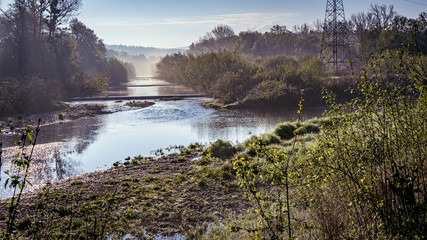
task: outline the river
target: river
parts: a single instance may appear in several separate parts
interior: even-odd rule
[[[223,111],[203,108],[202,104],[213,99],[203,97],[199,98],[191,98],[173,101],[157,100],[152,100],[156,105],[141,109],[125,107],[123,102],[108,101],[96,102],[77,101],[70,104],[101,103],[114,113],[44,126],[41,130],[36,148],[36,157],[30,173],[30,180],[35,188],[48,181],[54,181],[82,173],[103,170],[110,167],[117,161],[123,161],[126,157],[143,156],[153,156],[155,150],[178,145],[186,145],[197,142],[205,144],[221,139],[236,143],[243,142],[252,134],[258,135],[273,130],[276,124],[285,121],[294,121],[297,117],[296,110],[232,110]],[[150,78],[141,78],[130,83],[128,88],[112,88],[102,94],[110,96],[144,96],[194,94],[193,90],[181,86],[171,85],[161,80]],[[304,119],[322,115],[320,110],[305,110],[303,115]],[[18,149],[10,147],[4,147],[4,155],[8,160]],[[12,142],[16,137],[12,135],[0,135],[0,142]],[[0,193],[1,198],[7,196],[8,192],[1,188]],[[10,166],[6,160],[3,170]],[[2,181],[6,178],[2,173]]]

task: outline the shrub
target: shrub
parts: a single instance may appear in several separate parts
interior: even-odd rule
[[[320,126],[312,123],[303,123],[303,125],[299,128],[298,129],[297,134],[302,135],[309,133],[319,133],[320,131]]]
[[[76,94],[88,95],[95,94],[101,92],[106,89],[109,83],[109,79],[107,75],[104,73],[100,73],[95,75],[87,73],[78,73],[73,76],[72,82],[76,88],[77,93]]]
[[[224,160],[233,156],[236,152],[236,148],[228,141],[224,141],[219,139],[213,143],[208,147],[204,153],[204,155],[206,155],[210,157],[215,157]]]
[[[240,158],[235,163],[240,186],[245,192],[245,196],[254,203],[259,220],[255,226],[231,227],[235,230],[245,229],[263,239],[283,239],[287,234],[289,239],[422,239],[427,231],[426,226],[427,212],[426,191],[427,128],[425,122],[427,118],[427,70],[420,57],[400,51],[386,52],[371,60],[358,83],[357,96],[346,104],[336,104],[333,93],[325,92],[331,110],[327,119],[318,119],[304,123],[300,126],[300,133],[318,131],[322,123],[322,130],[316,146],[309,148],[296,145],[298,134],[291,142],[290,150],[282,154],[256,138],[250,146],[257,153],[258,160]],[[294,137],[294,130],[299,124],[283,123],[276,126],[275,133],[283,139],[288,139]]]
[[[316,207],[328,201],[330,206],[314,208],[316,218],[332,219],[336,214],[336,209],[342,209],[340,215],[344,216],[337,224],[344,226],[338,233],[326,232],[327,238],[375,238],[385,234],[387,239],[416,239],[425,234],[426,228],[426,167],[425,160],[427,156],[427,130],[425,122],[427,118],[427,90],[426,86],[427,70],[418,57],[407,54],[403,51],[382,53],[371,61],[364,71],[358,86],[358,96],[346,104],[331,104],[330,118],[333,124],[325,129],[320,138],[318,150],[315,159],[318,167],[317,171],[322,173],[324,180],[317,190]],[[330,229],[330,222],[319,220],[320,228]],[[356,237],[353,228],[358,230]],[[353,223],[351,227],[347,227],[349,222]],[[329,93],[328,98],[334,99]]]
[[[236,174],[236,171],[234,169],[232,164],[231,163],[227,163],[222,166],[219,172],[219,174],[220,178],[224,181],[229,181],[233,179]]]
[[[219,76],[216,81],[212,85],[209,91],[215,97],[226,103],[231,103],[243,99],[249,91],[252,86],[251,79],[247,76],[242,73],[238,73],[227,71]]]
[[[284,122],[277,125],[273,132],[275,134],[281,138],[283,140],[288,140],[292,139],[295,135],[294,131],[296,130],[296,126],[293,124],[288,122]]]
[[[281,142],[280,138],[275,134],[269,133],[270,134],[266,134],[262,135],[261,139],[268,145],[275,144],[277,144]]]

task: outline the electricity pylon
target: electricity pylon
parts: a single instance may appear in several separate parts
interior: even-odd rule
[[[328,64],[332,65],[336,72],[341,68],[346,67],[351,67],[351,58],[349,42],[348,37],[348,30],[344,11],[343,0],[327,0],[326,10],[324,23],[323,28],[323,32],[320,57]]]

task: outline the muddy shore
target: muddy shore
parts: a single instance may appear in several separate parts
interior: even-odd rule
[[[111,234],[124,233],[137,237],[142,237],[149,233],[171,236],[176,234],[187,235],[202,226],[206,227],[210,222],[220,222],[231,216],[236,216],[244,213],[250,208],[250,204],[244,197],[232,172],[232,160],[218,160],[206,165],[194,160],[200,158],[202,151],[197,145],[176,153],[156,159],[137,157],[126,160],[107,170],[83,174],[49,184],[35,192],[28,192],[24,194],[18,214],[18,219],[36,219],[40,221],[48,214],[53,228],[48,228],[49,234],[61,234],[65,228],[76,221],[80,224],[88,219],[88,213],[82,214],[82,206],[86,206],[94,210],[89,214],[100,222],[108,220],[108,229]],[[3,201],[0,212],[0,219],[6,219],[6,203]],[[5,220],[0,220],[0,226],[5,226]],[[102,211],[109,208],[108,214]],[[40,214],[43,209],[43,215]]]
[[[24,123],[31,126],[37,126],[39,117],[41,120],[41,125],[44,126],[58,123],[60,122],[71,121],[82,118],[89,117],[93,117],[97,115],[110,114],[119,111],[123,111],[134,108],[142,108],[149,107],[155,104],[154,102],[138,101],[137,102],[133,101],[134,102],[123,102],[123,108],[111,109],[107,109],[106,105],[100,104],[88,104],[70,105],[66,103],[61,103],[61,110],[54,111],[42,113],[33,114],[25,116],[20,115],[8,117],[0,120],[0,133],[12,133],[16,132],[20,129],[22,129],[22,124]]]
[[[127,234],[140,238],[150,233],[163,236],[172,236],[176,234],[187,236],[203,235],[210,223],[221,223],[247,212],[251,206],[240,189],[233,168],[233,159],[226,160],[216,159],[207,163],[202,160],[203,146],[197,144],[178,150],[174,153],[157,158],[137,156],[116,163],[110,169],[77,175],[57,182],[49,182],[44,186],[36,190],[24,193],[17,214],[18,229],[25,234],[33,234],[31,229],[42,226],[37,234],[41,236],[60,238],[67,234],[77,234],[90,228],[103,223],[109,235],[122,237]],[[10,126],[25,124],[35,125],[40,116],[43,125],[53,124],[63,121],[71,121],[81,118],[111,113],[105,106],[94,104],[84,104],[76,106],[67,106],[64,110],[11,119],[0,123],[2,133],[11,131]],[[8,217],[7,206],[8,200],[2,200],[0,204],[0,228],[4,229]],[[135,104],[131,102],[125,109],[136,107],[149,107],[152,103]],[[13,130],[17,132],[17,127]]]

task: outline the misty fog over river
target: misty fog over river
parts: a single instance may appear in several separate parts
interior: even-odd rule
[[[244,141],[252,134],[261,134],[273,130],[276,124],[285,121],[293,121],[297,118],[296,110],[289,111],[249,110],[231,110],[223,111],[203,108],[203,103],[213,100],[208,98],[191,98],[182,100],[170,101],[154,100],[155,105],[143,109],[124,107],[125,102],[104,101],[100,102],[74,102],[70,104],[100,103],[106,105],[108,110],[113,110],[114,113],[85,118],[41,127],[36,150],[35,164],[31,167],[30,180],[35,188],[48,180],[58,180],[82,173],[106,169],[111,167],[115,161],[123,161],[126,157],[143,156],[154,156],[154,150],[167,148],[176,145],[186,145],[197,142],[208,144],[218,139],[226,140],[235,143]],[[137,81],[131,82],[132,87],[111,89],[103,95],[136,96],[190,94],[195,92],[182,86],[169,85],[165,81],[149,78],[142,78]],[[10,148],[10,144],[17,137],[13,135],[0,135],[0,140],[3,144],[6,158],[17,152],[17,148]],[[311,111],[305,110],[302,118],[321,116],[322,110]],[[0,197],[4,197],[7,193],[1,192]],[[2,182],[5,177],[3,173]]]

